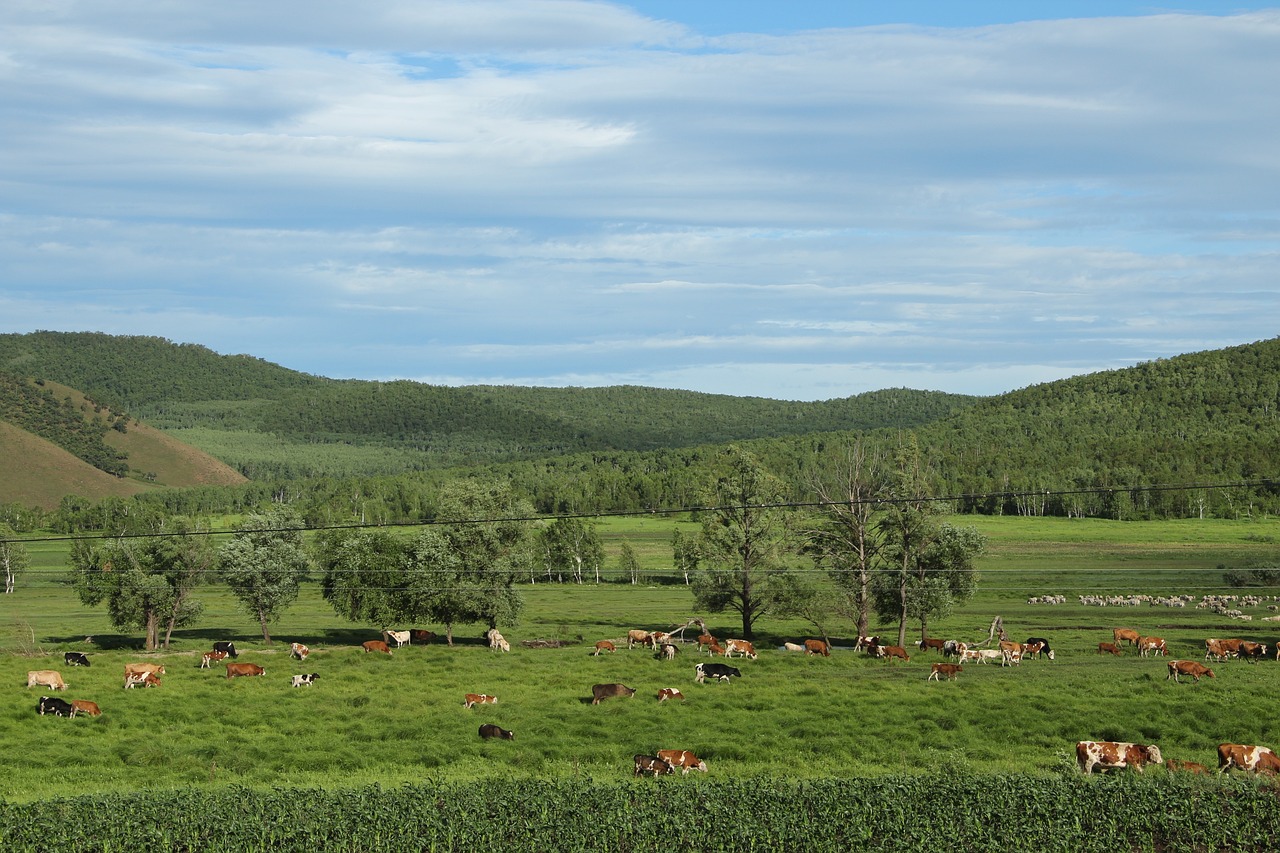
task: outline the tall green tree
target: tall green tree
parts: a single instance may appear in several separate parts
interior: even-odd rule
[[[29,566],[29,556],[24,546],[19,542],[11,538],[15,532],[7,525],[0,524],[0,566],[3,570],[5,583],[4,590],[5,595],[13,593],[17,577],[26,571]]]
[[[383,529],[355,529],[324,532],[317,539],[318,564],[323,574],[321,591],[323,597],[341,617],[353,622],[363,622],[383,629],[398,624],[404,615],[402,591],[406,545],[403,539]]]
[[[782,510],[776,506],[786,500],[786,490],[781,481],[763,468],[752,454],[735,445],[723,451],[719,474],[707,490],[704,501],[710,508],[703,512],[698,549],[703,559],[691,585],[696,605],[711,612],[736,611],[741,617],[744,639],[753,639],[755,622],[773,605],[775,580],[788,571],[782,559],[788,543],[788,534]]]
[[[600,573],[604,560],[604,548],[599,534],[594,525],[580,518],[566,517],[556,519],[540,530],[537,536],[547,577],[557,577],[561,582],[566,574],[576,583],[582,584],[586,574],[593,573],[596,583],[600,583]]]
[[[247,612],[259,622],[265,643],[273,645],[269,627],[298,597],[301,583],[309,576],[310,561],[303,535],[303,524],[297,513],[285,507],[274,507],[268,512],[250,515],[238,528],[237,534],[219,549],[220,574]]]
[[[148,537],[143,539],[115,539],[96,547],[81,539],[73,543],[71,557],[73,584],[80,599],[86,606],[96,606],[105,602],[112,625],[121,630],[144,630],[146,649],[168,648],[173,630],[194,623],[202,611],[202,605],[193,595],[194,589],[207,578],[217,559],[207,537],[196,531],[185,531],[178,534]]]

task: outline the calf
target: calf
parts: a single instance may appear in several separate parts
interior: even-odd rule
[[[90,667],[90,662],[86,655],[78,652],[66,652],[64,655],[64,662],[69,666],[79,666]]]
[[[1055,659],[1055,655],[1046,638],[1033,637],[1026,640],[1024,646],[1029,647],[1038,645],[1039,648],[1033,653],[1035,657],[1045,656],[1052,661]]]
[[[392,653],[386,642],[378,640],[371,640],[362,643],[362,648],[367,653],[374,652],[384,653],[391,657]]]
[[[166,675],[165,667],[161,664],[147,663],[125,663],[124,672],[126,676],[133,674],[151,673],[157,675]]]
[[[265,669],[258,665],[250,663],[228,663],[226,666],[226,678],[229,680],[235,677],[259,677],[265,675]]]
[[[136,673],[127,673],[125,677],[124,688],[129,689],[140,686],[143,687],[157,687],[161,686],[161,681],[158,675],[154,672],[140,672]]]
[[[603,652],[608,652],[612,653],[616,651],[616,646],[611,642],[607,640],[601,640],[596,643],[595,646],[594,656],[598,656]]]
[[[634,765],[634,776],[640,776],[651,772],[655,778],[661,775],[673,773],[673,768],[665,761],[657,757],[638,754],[633,757]]]
[[[213,651],[205,653],[202,657],[201,668],[209,668],[211,663],[215,662],[219,662],[228,657],[228,653],[223,651]]]
[[[887,658],[892,661],[897,657],[909,662],[910,658],[904,647],[896,646],[883,646],[878,648],[883,649],[883,654],[878,655]]]
[[[657,657],[667,660],[674,660],[678,651],[677,646],[671,643],[662,643],[660,649],[656,654]]]
[[[707,650],[709,655],[714,654],[710,649],[714,646],[718,646],[718,642],[716,638],[708,633],[704,633],[698,636],[697,640],[700,652],[705,647]]]
[[[1165,762],[1166,769],[1172,772],[1183,772],[1201,775],[1207,774],[1209,772],[1208,768],[1201,764],[1194,762],[1175,759],[1167,759]]]
[[[683,775],[687,775],[690,769],[706,773],[708,769],[705,761],[698,759],[695,754],[687,750],[657,750],[657,757],[665,762],[673,769],[680,769]]]
[[[1001,641],[998,646],[1002,656],[1002,666],[1015,665],[1019,665],[1024,653],[1024,648],[1023,644],[1007,641]]]
[[[1119,657],[1123,654],[1122,650],[1117,644],[1104,642],[1099,642],[1097,648],[1097,654],[1109,653]]]
[[[1218,746],[1219,772],[1223,772],[1234,767],[1247,771],[1262,773],[1274,776],[1280,769],[1280,759],[1268,747],[1223,743]]]
[[[815,655],[830,656],[829,647],[827,643],[821,640],[813,639],[806,639],[804,642],[805,655]]]
[[[1123,742],[1101,742],[1083,741],[1077,743],[1076,751],[1078,764],[1084,773],[1089,774],[1096,767],[1104,770],[1133,767],[1141,773],[1146,763],[1162,764],[1163,760],[1158,746]]]
[[[67,685],[63,680],[59,672],[51,670],[42,670],[40,671],[28,671],[27,676],[27,688],[29,689],[34,686],[39,686],[48,687],[55,690],[63,690],[67,689]]]
[[[305,661],[310,654],[310,650],[306,645],[296,642],[292,642],[290,651],[291,657],[293,657],[300,661]]]
[[[238,657],[238,653],[235,648],[234,643],[230,641],[220,641],[214,643],[213,650],[218,651],[226,652],[228,656],[234,659]]]
[[[729,682],[730,677],[741,677],[741,671],[725,664],[715,663],[698,663],[695,668],[695,681],[702,684],[706,678],[717,679],[724,682]]]
[[[1196,683],[1203,677],[1215,678],[1213,671],[1197,661],[1174,660],[1167,663],[1168,673],[1166,680],[1173,678],[1176,682],[1180,682],[1180,675],[1185,674],[1193,677]]]
[[[72,717],[76,714],[84,714],[95,717],[102,715],[98,705],[92,701],[82,700],[72,700],[70,704],[73,708]]]
[[[484,724],[479,727],[479,736],[483,739],[496,739],[514,740],[514,733],[504,729],[494,724]]]
[[[670,699],[678,699],[684,702],[685,698],[679,689],[675,688],[663,688],[658,691],[657,697],[657,701],[661,702]]]
[[[597,705],[606,698],[617,697],[629,697],[633,696],[636,690],[619,683],[593,684],[592,691],[593,698],[591,705]]]
[[[299,674],[292,675],[292,687],[311,686],[313,682],[321,676],[317,673]]]
[[[65,716],[69,718],[73,716],[75,710],[72,704],[60,698],[41,696],[38,705],[38,712],[40,715],[51,714],[58,716]]]
[[[959,664],[941,663],[933,663],[931,666],[931,672],[927,679],[940,680],[940,675],[945,675],[950,680],[954,679],[957,674],[962,671],[963,667]]]
[[[854,647],[854,651],[865,650],[873,654],[875,649],[881,645],[880,636],[859,636],[856,641]]]
[[[463,707],[469,709],[476,705],[489,704],[496,704],[498,700],[498,696],[493,696],[486,694],[480,694],[468,693],[464,695],[464,703]]]

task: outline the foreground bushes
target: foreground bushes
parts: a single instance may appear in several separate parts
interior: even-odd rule
[[[1155,768],[1144,778],[1131,774],[1105,778],[962,775],[958,773],[815,781],[668,779],[627,782],[500,780],[481,783],[416,784],[388,790],[377,786],[354,790],[276,789],[167,790],[0,805],[0,849],[79,851],[406,851],[526,850],[531,851],[749,851],[962,849],[975,851],[1274,850],[1280,822],[1280,802],[1274,789],[1243,778],[1207,779],[1172,777]]]

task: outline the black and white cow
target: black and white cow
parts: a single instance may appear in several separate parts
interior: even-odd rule
[[[1055,659],[1054,653],[1047,639],[1043,638],[1030,638],[1025,641],[1024,646],[1030,646],[1034,644],[1040,644],[1041,647],[1035,656],[1043,655],[1051,661]]]
[[[78,652],[66,652],[64,655],[64,661],[69,666],[79,666],[90,667],[90,662],[86,655]]]
[[[220,641],[214,643],[213,650],[224,652],[233,659],[239,657],[233,642],[229,641]]]
[[[725,664],[717,663],[698,663],[695,668],[695,681],[701,683],[708,678],[713,678],[721,681],[728,682],[731,676],[740,677],[741,673],[739,669]]]
[[[321,676],[317,673],[299,674],[292,675],[292,687],[310,686]]]
[[[70,718],[74,712],[74,708],[71,703],[56,697],[44,697],[42,696],[39,701],[38,708],[39,715],[52,714]]]

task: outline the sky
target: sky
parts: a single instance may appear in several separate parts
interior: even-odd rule
[[[392,0],[360,4],[330,0],[224,1],[13,0],[0,5],[0,332],[82,331],[158,336],[333,378],[550,386],[637,385],[794,400],[820,400],[897,387],[981,395],[1280,335],[1280,7],[1244,3],[1022,2],[776,2],[772,0]]]

